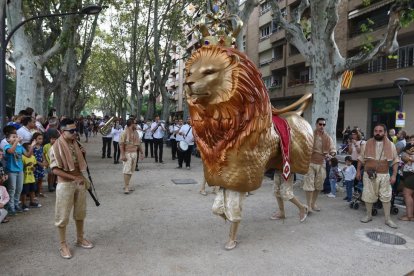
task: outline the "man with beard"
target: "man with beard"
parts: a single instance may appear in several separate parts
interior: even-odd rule
[[[373,205],[379,198],[383,205],[385,220],[385,224],[392,228],[397,228],[397,225],[390,219],[390,214],[392,190],[391,186],[396,182],[397,171],[399,160],[395,146],[386,136],[387,131],[385,125],[381,124],[377,124],[374,129],[374,138],[369,139],[366,144],[362,145],[361,149],[361,153],[358,159],[358,164],[356,177],[359,181],[361,178],[361,168],[363,164],[365,167],[363,178],[364,188],[363,186],[362,200],[365,202],[367,213],[365,217],[361,219],[361,222],[366,223],[372,221],[372,209]],[[389,167],[392,166],[392,176],[389,175]]]

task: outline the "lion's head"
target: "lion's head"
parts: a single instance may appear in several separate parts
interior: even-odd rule
[[[212,45],[203,47],[195,51],[186,64],[186,74],[185,87],[194,133],[204,161],[208,165],[216,167],[222,162],[226,162],[225,152],[230,149],[240,147],[246,139],[250,139],[269,128],[271,124],[271,108],[267,91],[262,81],[260,73],[246,55],[235,49]]]

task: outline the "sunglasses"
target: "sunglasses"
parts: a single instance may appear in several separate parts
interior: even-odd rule
[[[319,126],[326,126],[326,124],[324,123],[319,123]]]
[[[75,129],[71,129],[69,130],[63,130],[68,132],[70,133],[73,134],[78,131]]]

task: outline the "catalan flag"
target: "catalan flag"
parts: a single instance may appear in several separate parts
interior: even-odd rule
[[[349,70],[346,70],[342,75],[342,82],[341,84],[342,88],[346,88],[346,89],[350,88],[351,82],[353,75],[354,72]]]

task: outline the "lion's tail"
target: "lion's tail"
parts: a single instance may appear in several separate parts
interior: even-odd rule
[[[280,109],[276,109],[275,107],[272,107],[272,114],[275,115],[280,115],[288,112],[292,112],[295,113],[300,116],[308,106],[311,102],[312,98],[312,94],[310,93],[305,93],[307,94],[303,95],[300,99],[288,106]]]

